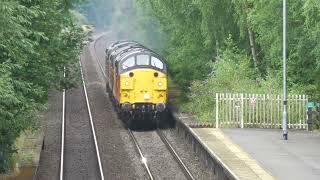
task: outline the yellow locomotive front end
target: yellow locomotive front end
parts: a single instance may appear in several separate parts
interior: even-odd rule
[[[144,69],[135,69],[120,75],[120,103],[123,110],[141,112],[162,112],[165,110],[167,101],[167,74],[153,69],[142,68]]]
[[[156,115],[165,111],[166,110],[167,96],[167,71],[165,63],[158,57],[154,54],[147,51],[137,51],[137,53],[130,54],[125,57],[118,63],[119,75],[119,87],[118,100],[122,111],[129,112],[133,115],[142,115],[149,114]]]
[[[107,90],[108,88],[120,113],[129,119],[150,119],[154,120],[161,119],[162,115],[166,114],[167,110],[167,94],[168,90],[167,83],[167,66],[165,60],[157,54],[141,45],[134,42],[119,42],[108,48],[107,52],[106,73],[108,75]]]

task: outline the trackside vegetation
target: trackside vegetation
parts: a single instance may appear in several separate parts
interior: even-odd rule
[[[149,4],[154,19],[159,22],[162,30],[167,36],[168,40],[163,51],[169,62],[171,75],[187,95],[188,102],[183,109],[198,115],[203,122],[212,119],[211,113],[214,102],[214,93],[219,92],[264,93],[281,93],[282,89],[282,1],[276,0],[265,1],[247,0],[178,0],[174,1],[168,0],[135,0],[141,5]],[[303,93],[308,95],[310,100],[320,100],[320,0],[305,0],[288,2],[288,36],[289,40],[288,51],[288,79],[289,93]]]
[[[16,151],[14,144],[15,140],[23,131],[33,129],[36,125],[37,112],[45,108],[47,103],[48,91],[53,88],[60,89],[63,87],[70,87],[76,84],[77,80],[75,75],[78,64],[78,57],[82,48],[82,43],[85,37],[82,31],[76,23],[73,13],[69,10],[74,3],[79,3],[79,1],[51,0],[7,0],[0,2],[0,174],[9,171],[12,166],[13,155]],[[63,68],[66,67],[67,79],[63,78]]]
[[[76,9],[87,16],[89,23],[94,22],[97,27],[106,29],[113,33],[117,39],[132,39],[144,44],[162,54],[168,61],[170,74],[173,79],[181,88],[185,102],[182,106],[182,110],[196,114],[201,121],[209,121],[212,117],[211,108],[214,104],[214,94],[218,92],[263,93],[280,93],[282,89],[282,1],[276,0],[263,1],[259,0],[91,0],[0,0],[0,173],[8,171],[12,164],[12,158],[15,151],[14,142],[21,132],[36,127],[36,112],[46,107],[48,91],[54,88],[70,87],[76,84],[77,62],[85,36],[76,23],[75,13],[69,9]],[[293,94],[302,93],[308,95],[310,100],[320,100],[320,1],[316,0],[288,1],[288,80],[289,92]],[[66,66],[66,81],[63,77],[63,70]]]
[[[132,39],[144,44],[165,56],[169,64],[170,75],[179,86],[183,93],[182,99],[186,102],[181,109],[197,114],[202,121],[210,121],[211,107],[214,103],[214,93],[219,92],[264,93],[281,93],[282,89],[282,1],[276,0],[263,1],[253,0],[113,0],[94,0],[81,7],[82,12],[88,15],[90,20],[112,32],[119,39]],[[308,95],[310,100],[320,100],[320,0],[305,0],[288,2],[288,88],[291,94],[303,93]]]

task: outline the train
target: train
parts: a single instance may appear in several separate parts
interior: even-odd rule
[[[159,122],[168,112],[167,104],[168,92],[168,69],[166,61],[164,58],[155,52],[141,44],[135,41],[118,41],[111,44],[106,50],[105,69],[106,79],[106,91],[108,92],[114,103],[117,111],[131,128],[138,120],[147,120],[154,124]]]

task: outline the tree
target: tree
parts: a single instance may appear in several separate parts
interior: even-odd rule
[[[69,86],[73,85],[76,81],[68,81],[75,78],[72,74],[68,73],[68,80],[63,79],[63,67],[67,66],[67,72],[73,72],[77,67],[77,61],[81,48],[84,35],[76,25],[75,20],[65,4],[68,1],[58,0],[39,1],[19,0],[0,1],[0,80],[0,167],[0,173],[7,171],[10,167],[13,153],[15,153],[14,141],[23,131],[34,127],[37,111],[41,109],[45,106],[49,89],[56,87]]]

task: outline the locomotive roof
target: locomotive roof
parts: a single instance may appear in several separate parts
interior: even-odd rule
[[[109,54],[110,55],[109,60],[113,62],[113,63],[118,62],[120,62],[124,60],[128,57],[132,55],[140,54],[144,54],[148,55],[153,56],[159,59],[165,63],[165,62],[164,58],[155,52],[147,48],[141,44],[135,41],[119,41],[117,42],[112,44],[110,49]]]
[[[108,50],[112,51],[116,49],[120,48],[124,46],[135,44],[140,44],[138,42],[134,41],[120,41],[118,42],[117,42],[111,45],[108,49]]]
[[[122,41],[118,41],[111,44],[108,49],[111,48],[113,48],[123,44],[129,43],[133,43],[140,44],[138,42],[129,40],[120,40]]]
[[[108,56],[116,50],[122,47],[130,45],[139,45],[139,43],[135,41],[119,41],[117,42],[110,45],[112,46],[109,46],[106,50],[106,52]]]
[[[163,61],[164,62],[165,62],[164,58],[158,54],[151,50],[146,48],[141,49],[139,48],[132,48],[134,49],[129,49],[131,50],[125,53],[123,53],[121,57],[116,59],[116,61],[120,62],[127,59],[127,57],[134,55],[141,54],[143,54],[153,56]]]
[[[115,58],[115,61],[120,61],[122,58],[123,57],[130,53],[130,52],[142,50],[145,50],[146,48],[142,46],[143,47],[135,46],[137,47],[132,47],[125,49],[117,54]]]
[[[131,45],[124,46],[120,48],[116,49],[110,53],[110,61],[114,61],[114,58],[118,57],[118,56],[123,54],[124,53],[128,52],[133,49],[140,48],[142,49],[145,48],[145,47],[139,44],[129,44]]]

